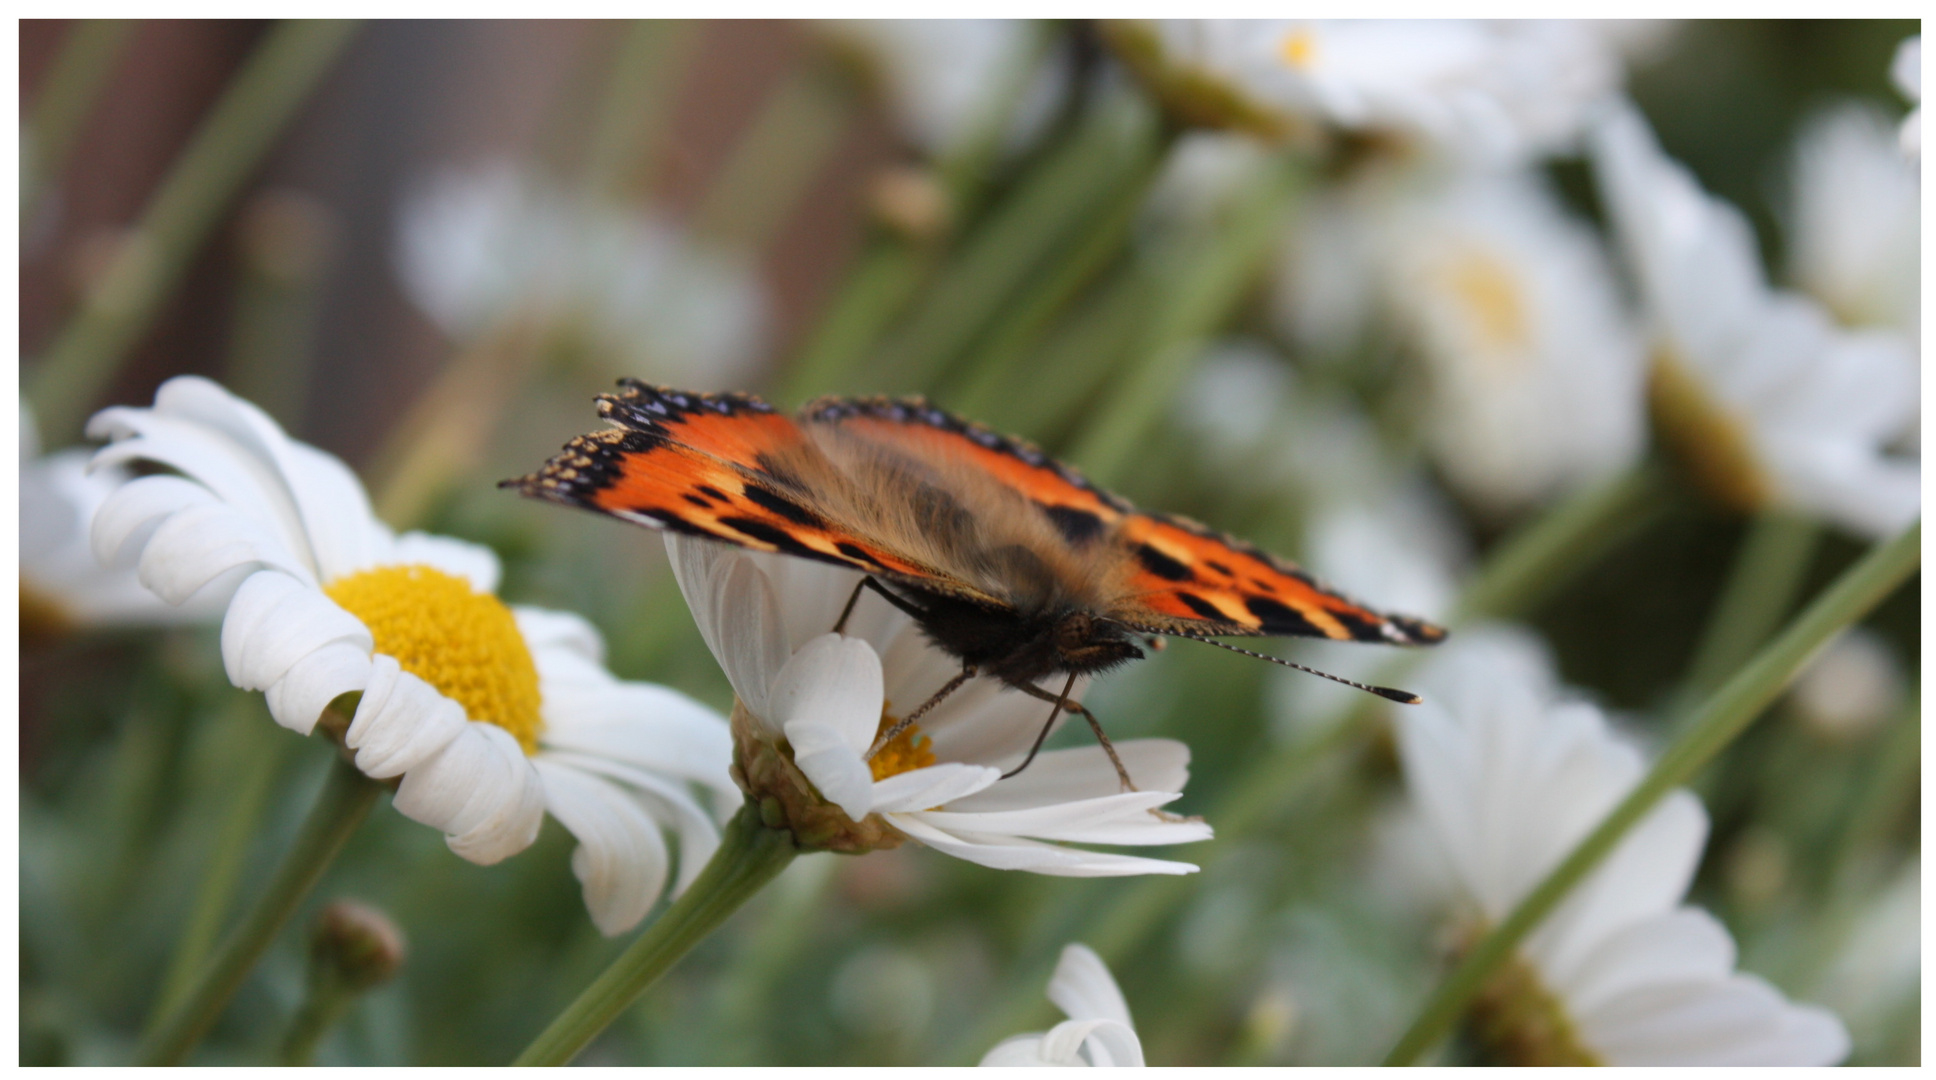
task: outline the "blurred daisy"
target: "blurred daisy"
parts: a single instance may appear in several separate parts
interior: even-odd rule
[[[874,829],[870,837],[892,844],[905,837],[977,864],[1067,877],[1195,872],[1191,864],[1083,850],[1042,841],[1131,845],[1167,845],[1210,838],[1207,824],[1150,813],[1180,797],[1187,775],[1188,749],[1172,739],[1129,740],[1115,746],[1140,791],[1125,792],[1100,745],[1042,752],[1019,776],[999,779],[1026,758],[1052,706],[986,677],[970,680],[868,759],[865,755],[879,737],[960,673],[960,662],[932,646],[914,621],[876,596],[863,593],[841,635],[831,632],[861,577],[854,571],[667,533],[673,570],[701,632],[735,689],[740,775],[785,758],[844,819],[828,827]]]
[[[221,616],[221,605],[198,595],[177,606],[164,603],[138,582],[132,565],[103,566],[89,545],[88,532],[97,508],[131,475],[124,469],[87,470],[92,449],[76,447],[41,456],[36,420],[23,398],[20,408],[20,605],[22,629],[55,634],[74,629],[215,622]]]
[[[1145,1064],[1141,1044],[1133,1026],[1127,1004],[1106,966],[1095,952],[1082,944],[1066,945],[1047,989],[1048,998],[1070,1018],[1046,1032],[1013,1036],[994,1047],[980,1060],[980,1066],[1112,1066],[1141,1067]]]
[[[1240,126],[1284,137],[1321,126],[1420,140],[1455,157],[1496,162],[1518,160],[1564,147],[1578,134],[1591,107],[1617,88],[1621,72],[1617,47],[1591,23],[1553,20],[1163,20],[1116,27],[1117,42],[1128,57],[1188,118],[1218,126]]]
[[[1915,106],[1901,123],[1898,138],[1900,148],[1907,157],[1919,162],[1920,158],[1920,35],[1903,40],[1899,46],[1893,59],[1890,72],[1892,81],[1903,97]]]
[[[593,346],[615,369],[727,386],[743,379],[764,347],[768,312],[765,294],[753,266],[727,252],[698,242],[650,212],[576,199],[506,161],[473,168],[447,170],[432,177],[405,200],[400,212],[395,259],[410,298],[455,341],[470,342],[507,317],[580,321]]]
[[[1644,439],[1644,368],[1641,343],[1619,302],[1610,265],[1594,234],[1567,214],[1544,183],[1530,172],[1469,174],[1403,206],[1387,227],[1386,292],[1428,373],[1431,399],[1425,422],[1427,439],[1441,470],[1456,488],[1488,512],[1502,516],[1599,478],[1633,461]]]
[[[1788,223],[1788,267],[1790,280],[1822,302],[1845,325],[1899,330],[1912,342],[1919,339],[1920,281],[1920,184],[1916,167],[1902,157],[1888,121],[1875,108],[1849,103],[1816,114],[1805,124],[1794,151],[1791,175],[1792,200]]]
[[[1847,936],[1818,982],[1820,997],[1848,1021],[1858,1053],[1871,1060],[1882,1059],[1905,1034],[1915,1038],[1921,955],[1920,857],[1913,855],[1895,876],[1864,897],[1858,912],[1847,924]]]
[[[594,922],[609,935],[635,926],[664,889],[670,861],[662,829],[681,839],[679,889],[691,882],[718,842],[716,815],[705,810],[693,789],[711,788],[722,811],[738,803],[727,776],[731,739],[720,716],[668,688],[617,680],[602,668],[602,641],[590,624],[571,614],[507,606],[493,595],[500,568],[488,548],[418,532],[397,536],[372,516],[363,488],[342,461],[286,436],[265,413],[204,378],[179,377],[162,384],[153,408],[115,407],[94,416],[88,434],[111,440],[94,458],[97,470],[143,461],[175,470],[128,480],[106,500],[93,520],[92,545],[105,564],[134,563],[141,583],[171,605],[202,596],[226,603],[220,647],[232,683],[262,692],[277,723],[306,735],[340,694],[362,694],[343,739],[363,773],[378,779],[402,778],[393,802],[400,813],[445,832],[453,852],[487,866],[531,844],[547,809],[579,839],[572,862]]]
[[[1735,972],[1735,945],[1717,919],[1682,903],[1705,842],[1708,820],[1697,798],[1683,789],[1665,798],[1519,947],[1474,1005],[1474,1029],[1487,1051],[1512,1064],[1714,1065],[1827,1065],[1847,1055],[1849,1039],[1840,1021],[1821,1008],[1793,1004],[1758,977]],[[1398,733],[1407,786],[1450,863],[1479,932],[1507,915],[1642,777],[1642,756],[1613,733],[1597,707],[1563,699],[1542,646],[1530,636],[1498,627],[1467,630],[1437,655],[1420,678],[1425,704],[1399,712]]]
[[[847,47],[877,79],[900,127],[929,158],[945,158],[992,134],[1011,96],[1020,89],[1016,110],[1001,137],[1009,148],[1026,141],[1043,127],[1066,89],[1067,73],[1056,58],[1043,56],[1041,24],[1026,19],[851,19],[819,23],[836,45]]]
[[[1865,627],[1855,626],[1837,635],[1798,674],[1788,695],[1799,719],[1816,733],[1833,740],[1853,740],[1874,732],[1901,708],[1906,689],[1903,671],[1893,651],[1882,636]]]
[[[1637,110],[1625,105],[1608,113],[1593,135],[1593,159],[1605,206],[1638,287],[1653,339],[1652,403],[1656,424],[1712,493],[1744,511],[1779,504],[1817,514],[1860,534],[1880,537],[1904,527],[1919,515],[1920,468],[1915,458],[1888,453],[1888,444],[1907,435],[1918,414],[1918,371],[1912,350],[1894,333],[1840,331],[1818,305],[1798,295],[1767,287],[1751,230],[1739,210],[1704,193],[1686,169],[1664,156]]]

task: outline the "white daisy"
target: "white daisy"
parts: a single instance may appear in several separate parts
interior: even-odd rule
[[[676,226],[645,210],[577,199],[511,163],[502,161],[471,168],[450,168],[433,176],[406,199],[400,211],[395,259],[408,294],[453,340],[469,342],[509,315],[546,320],[577,319],[614,369],[730,384],[748,373],[764,347],[768,313],[765,292],[748,261],[688,237]]]
[[[1871,537],[1892,534],[1919,516],[1920,472],[1916,459],[1887,452],[1889,443],[1906,435],[1918,414],[1919,373],[1912,350],[1894,333],[1840,331],[1815,302],[1767,286],[1749,225],[1737,209],[1703,192],[1685,168],[1664,156],[1637,110],[1627,104],[1610,111],[1593,134],[1593,158],[1605,205],[1638,286],[1653,340],[1652,396],[1656,423],[1711,491],[1738,508],[1790,505]]]
[[[213,622],[220,618],[221,606],[199,596],[179,605],[165,604],[138,582],[132,565],[102,566],[88,542],[88,531],[97,508],[131,475],[123,468],[87,471],[92,449],[75,447],[42,456],[35,418],[23,399],[20,408],[20,597],[23,624],[55,634],[69,629]]]
[[[1848,1053],[1848,1036],[1839,1020],[1821,1008],[1793,1004],[1760,978],[1735,972],[1735,945],[1717,919],[1682,902],[1704,845],[1708,821],[1699,800],[1683,789],[1665,798],[1520,946],[1474,1005],[1474,1029],[1488,1050],[1517,1064],[1722,1065],[1832,1065]],[[1613,733],[1597,707],[1563,699],[1542,646],[1527,634],[1499,627],[1466,629],[1434,658],[1420,679],[1425,704],[1398,712],[1398,736],[1408,787],[1452,868],[1481,929],[1502,919],[1621,800],[1646,771],[1640,753]]]
[[[961,664],[929,643],[913,620],[874,594],[863,592],[842,635],[831,632],[861,577],[854,571],[667,533],[666,543],[676,577],[706,641],[735,688],[739,769],[755,799],[769,794],[770,769],[796,769],[840,819],[829,830],[860,829],[869,845],[890,845],[905,837],[980,865],[1066,876],[1194,872],[1191,864],[1083,850],[1041,841],[1162,846],[1210,838],[1209,826],[1150,813],[1180,797],[1187,775],[1188,749],[1172,739],[1141,739],[1115,745],[1139,791],[1125,792],[1100,745],[1041,752],[1023,773],[1004,781],[999,777],[1025,760],[1052,706],[988,678],[973,679],[907,728],[870,761],[864,756],[878,737],[959,674]],[[805,826],[798,805],[788,810],[797,835]]]
[[[1550,20],[1161,20],[1118,28],[1118,39],[1129,58],[1193,119],[1292,135],[1317,125],[1420,139],[1449,155],[1481,161],[1514,161],[1564,147],[1576,136],[1592,106],[1617,88],[1621,71],[1616,43],[1591,23]]]
[[[1904,98],[1915,105],[1901,123],[1898,139],[1901,150],[1909,159],[1920,161],[1920,35],[1903,40],[1892,61],[1890,73],[1892,81]]]
[[[1793,154],[1788,232],[1788,275],[1793,282],[1819,300],[1845,325],[1895,329],[1914,341],[1919,339],[1920,281],[1920,184],[1916,167],[1902,157],[1888,121],[1873,107],[1849,103],[1815,114],[1804,126]]]
[[[1455,487],[1484,509],[1502,516],[1604,476],[1633,461],[1644,444],[1644,367],[1641,341],[1620,303],[1610,263],[1593,233],[1566,213],[1545,183],[1531,172],[1511,171],[1461,175],[1430,194],[1404,203],[1386,227],[1382,269],[1390,304],[1427,370],[1431,401],[1424,426],[1440,469]]]
[[[1855,740],[1875,731],[1900,709],[1905,694],[1905,678],[1893,650],[1882,636],[1865,627],[1856,625],[1836,636],[1797,674],[1788,696],[1800,720],[1817,733],[1832,740]]]
[[[1126,1002],[1106,966],[1093,950],[1079,943],[1065,946],[1048,986],[1047,997],[1070,1018],[1046,1032],[1012,1036],[990,1050],[979,1063],[980,1067],[1037,1066],[1141,1067],[1146,1063]]]
[[[572,861],[595,924],[611,935],[635,926],[664,889],[670,861],[661,829],[681,838],[679,889],[691,882],[718,842],[716,815],[703,808],[693,788],[711,788],[721,812],[737,804],[728,777],[730,734],[718,715],[666,687],[619,681],[602,668],[602,640],[576,615],[503,605],[494,595],[499,563],[487,548],[418,532],[397,536],[373,517],[363,487],[338,459],[287,437],[265,413],[204,378],[178,377],[162,385],[153,408],[111,407],[90,421],[89,435],[112,440],[94,459],[99,469],[143,460],[175,471],[127,480],[93,519],[93,547],[104,563],[134,562],[141,583],[170,604],[201,596],[226,602],[220,645],[229,678],[238,687],[263,691],[276,722],[307,735],[339,694],[362,693],[343,739],[364,774],[401,780],[393,803],[401,813],[446,833],[450,849],[480,865],[499,861],[531,844],[547,809],[581,841]]]

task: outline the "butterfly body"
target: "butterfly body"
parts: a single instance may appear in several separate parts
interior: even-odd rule
[[[819,399],[789,418],[751,395],[689,393],[625,380],[620,394],[600,396],[598,409],[613,428],[574,439],[536,474],[505,483],[528,495],[594,510],[657,528],[843,566],[869,575],[944,650],[981,673],[1028,688],[1046,674],[1092,674],[1143,655],[1136,641],[1156,634],[1198,638],[1295,635],[1403,644],[1433,644],[1444,632],[1419,620],[1377,612],[1317,583],[1294,565],[1184,519],[1142,512],[1029,445],[952,416],[919,399]]]

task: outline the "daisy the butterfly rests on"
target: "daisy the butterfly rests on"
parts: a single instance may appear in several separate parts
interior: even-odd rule
[[[1185,519],[1140,511],[1029,445],[941,411],[921,399],[821,398],[789,417],[752,395],[690,393],[623,380],[620,394],[599,396],[597,409],[613,428],[575,438],[536,474],[503,483],[529,495],[699,537],[838,565],[865,573],[846,609],[869,587],[918,622],[935,645],[962,661],[963,671],[876,741],[875,751],[969,679],[981,674],[1054,704],[1043,737],[1064,709],[1084,716],[1107,750],[1110,746],[1093,714],[1067,697],[1077,678],[1144,656],[1139,641],[1158,648],[1162,636],[1188,637],[1308,671],[1312,669],[1212,640],[1224,636],[1308,636],[1406,645],[1436,644],[1445,631],[1421,620],[1376,612],[1319,584],[1295,565]],[[1058,672],[1069,676],[1061,695],[1049,694],[1035,681]],[[1417,702],[1408,692],[1350,684],[1400,702]]]

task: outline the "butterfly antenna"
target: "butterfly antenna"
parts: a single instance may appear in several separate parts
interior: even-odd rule
[[[1403,704],[1419,704],[1423,701],[1418,695],[1402,690],[1360,683],[1278,657],[1241,648],[1211,638],[1180,635],[1230,651],[1292,668],[1361,690]]]

